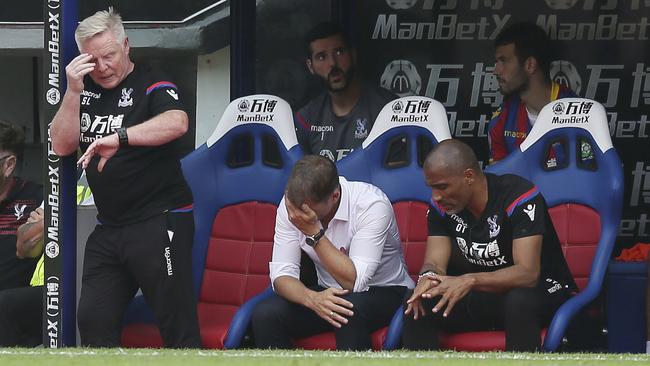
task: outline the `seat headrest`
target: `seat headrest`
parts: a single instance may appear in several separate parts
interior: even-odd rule
[[[422,168],[425,158],[431,147],[443,140],[451,138],[447,117],[444,107],[438,102],[428,97],[413,96],[400,98],[388,103],[379,114],[368,136],[360,149],[356,149],[346,157],[337,163],[340,174],[351,180],[368,182],[382,189],[392,202],[411,200],[428,202],[431,192],[424,179]]]
[[[581,98],[566,98],[549,103],[543,108],[528,136],[520,146],[520,150],[514,152],[501,161],[487,167],[486,171],[498,174],[510,173],[519,175],[536,184],[540,189],[549,206],[570,202],[583,204],[597,210],[601,214],[612,209],[612,200],[602,198],[616,196],[622,191],[623,181],[620,160],[611,142],[605,109],[597,101]]]
[[[550,103],[544,106],[531,130],[529,134],[520,147],[521,151],[525,151],[538,141],[545,135],[551,131],[564,128],[579,128],[585,130],[589,133],[600,150],[602,154],[613,147],[609,131],[607,116],[604,107],[599,103],[590,99],[578,98],[565,98]]]
[[[278,134],[287,151],[298,144],[294,128],[292,112],[290,105],[284,100],[276,96],[263,94],[258,94],[241,97],[233,101],[228,105],[211,136],[208,139],[206,143],[208,147],[213,145],[229,131],[236,127],[247,124],[257,124],[269,126]]]
[[[410,96],[397,99],[385,105],[377,117],[371,130],[368,136],[361,146],[365,149],[377,138],[389,130],[397,127],[412,126],[421,127],[431,132],[437,142],[451,138],[447,117],[444,106],[440,103],[432,98],[421,96]]]

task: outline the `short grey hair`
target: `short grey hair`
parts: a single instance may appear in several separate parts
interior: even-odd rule
[[[108,10],[99,11],[80,22],[75,32],[75,40],[80,51],[81,49],[81,44],[87,40],[95,36],[108,30],[113,33],[118,43],[122,43],[126,37],[125,31],[122,22],[121,16],[115,11],[113,7],[109,7]]]

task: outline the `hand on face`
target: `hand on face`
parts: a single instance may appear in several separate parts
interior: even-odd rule
[[[94,67],[89,75],[97,85],[104,89],[112,89],[118,86],[128,75],[132,71],[134,66],[129,57],[130,49],[128,38],[121,40],[111,31],[104,31],[87,39],[80,44],[80,51],[86,54],[92,55],[92,60]]]
[[[86,53],[82,53],[76,57],[66,66],[67,89],[79,94],[84,89],[84,85],[83,81],[84,77],[95,69],[95,64],[92,60],[92,55]]]
[[[304,234],[310,236],[312,236],[319,232],[321,228],[321,224],[315,211],[310,208],[306,203],[303,203],[300,208],[296,207],[289,199],[285,197],[285,204],[290,222]]]

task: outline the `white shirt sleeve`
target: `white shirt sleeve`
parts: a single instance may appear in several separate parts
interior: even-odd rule
[[[352,238],[349,249],[349,256],[355,266],[356,274],[356,278],[353,291],[358,292],[368,291],[369,287],[368,284],[372,278],[380,264],[389,229],[395,219],[392,207],[386,202],[378,201],[373,203],[359,216],[357,225],[358,229]]]
[[[300,267],[301,251],[299,242],[300,238],[300,232],[289,220],[284,197],[277,208],[272,260],[269,264],[270,277],[272,286],[274,286],[274,280],[281,276],[290,276],[299,279],[300,275]]]

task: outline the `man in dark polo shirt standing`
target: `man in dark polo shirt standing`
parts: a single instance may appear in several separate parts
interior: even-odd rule
[[[60,108],[52,122],[52,138],[54,151],[60,155],[73,154],[79,146],[85,152],[78,162],[85,168],[98,210],[99,223],[89,238],[86,246],[78,320],[82,345],[101,347],[119,346],[123,313],[139,287],[154,313],[166,347],[200,347],[201,343],[191,279],[191,249],[194,228],[191,192],[184,179],[173,143],[188,130],[188,117],[180,102],[180,92],[174,83],[162,73],[132,62],[129,55],[130,47],[119,15],[110,9],[98,12],[82,21],[74,34],[81,53],[66,66],[67,89]]]

